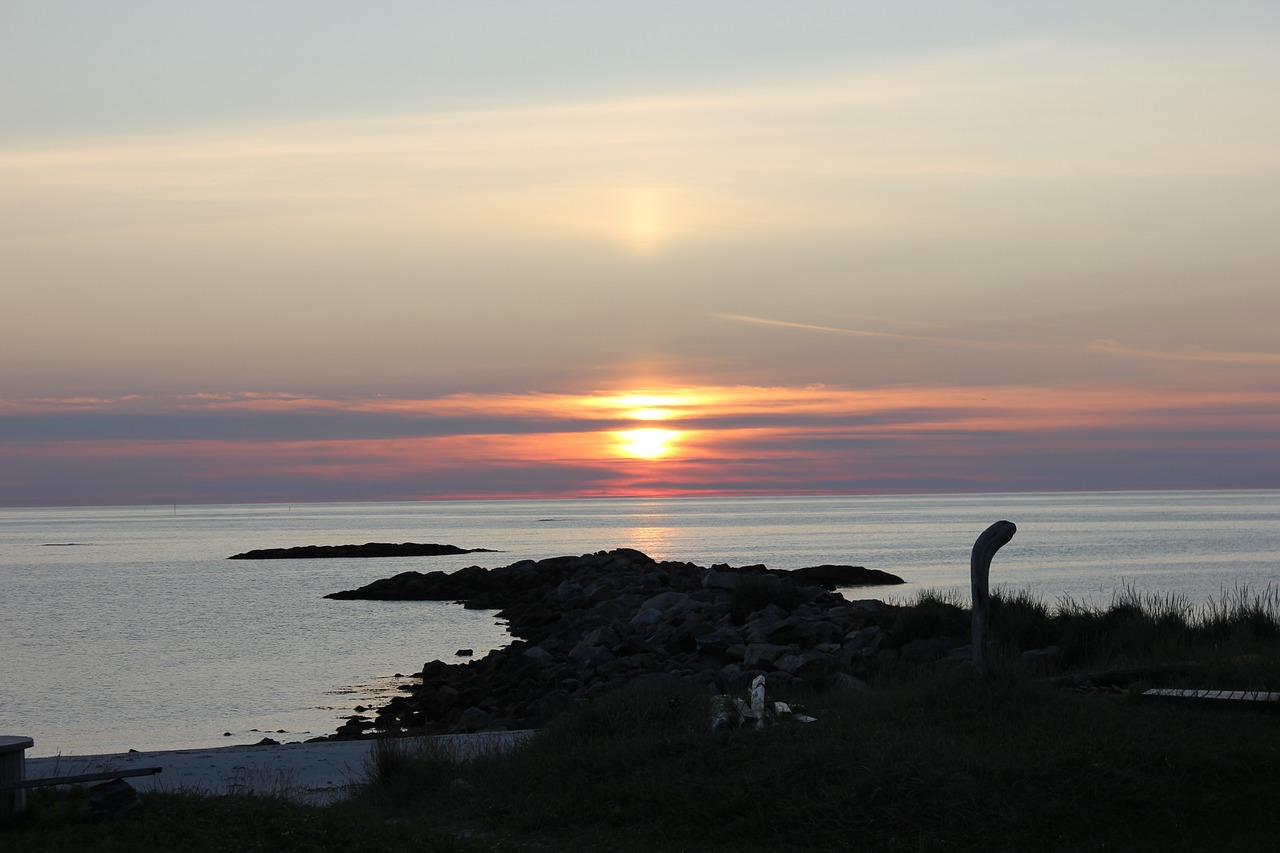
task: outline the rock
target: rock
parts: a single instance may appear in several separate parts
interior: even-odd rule
[[[336,729],[336,735],[340,737],[357,737],[362,735],[367,729],[372,727],[371,722],[350,721],[340,726]]]
[[[848,691],[853,690],[860,691],[868,689],[867,683],[856,677],[844,672],[837,672],[833,674],[828,682],[830,689]]]
[[[693,600],[687,593],[668,591],[648,599],[640,607],[640,611],[654,609],[665,614],[673,610],[687,608],[692,604]]]
[[[89,805],[93,810],[121,814],[140,804],[140,800],[134,788],[122,779],[116,779],[92,786],[88,789]]]
[[[466,648],[468,649],[459,649],[455,652],[455,656],[462,657],[471,657],[474,653],[473,649]]]
[[[551,666],[555,661],[555,657],[549,651],[542,647],[538,646],[532,646],[523,650],[522,655],[532,660],[541,667]]]
[[[383,600],[451,600],[496,609],[516,640],[509,646],[463,662],[431,661],[378,710],[375,723],[348,721],[335,736],[355,737],[371,726],[387,732],[441,733],[536,727],[591,698],[626,685],[687,685],[704,695],[707,690],[743,691],[762,673],[780,685],[799,679],[821,678],[828,683],[857,684],[886,638],[877,625],[883,608],[878,602],[851,602],[824,589],[814,578],[769,573],[764,566],[706,568],[682,562],[656,562],[636,550],[622,550],[521,562],[494,569],[473,566],[454,572],[404,572],[331,597]]]
[[[450,545],[423,543],[366,543],[361,545],[318,546],[314,545],[279,548],[257,549],[233,555],[227,559],[292,559],[436,556],[487,552],[491,549],[465,549]]]
[[[490,715],[483,710],[477,707],[471,707],[464,711],[459,718],[459,725],[463,731],[469,733],[478,731],[488,726],[491,721]]]
[[[1014,664],[1014,668],[1019,671],[1039,676],[1055,674],[1061,667],[1063,651],[1059,646],[1050,646],[1045,648],[1028,650],[1022,653]]]
[[[603,645],[589,645],[584,642],[575,646],[568,656],[579,662],[591,666],[597,666],[615,659],[613,653]]]
[[[824,565],[796,569],[789,572],[789,577],[801,583],[818,585],[830,590],[842,587],[853,587],[891,585],[896,585],[906,583],[901,577],[879,570],[856,566]]]
[[[789,647],[766,643],[753,643],[746,646],[743,658],[743,667],[754,668],[766,663],[771,669],[775,660],[793,649]]]
[[[650,607],[639,612],[633,617],[628,624],[634,627],[643,627],[656,625],[662,623],[665,619],[663,612],[657,608]]]
[[[953,637],[936,637],[913,641],[903,645],[899,652],[899,657],[904,663],[917,664],[923,664],[932,663],[941,659],[949,652],[962,646],[966,645],[964,640]]]
[[[777,575],[769,574],[745,573],[717,570],[713,569],[704,574],[701,583],[704,588],[719,589],[731,591],[741,591],[748,588],[759,591],[765,595],[775,592],[780,589],[782,584],[781,580]]]

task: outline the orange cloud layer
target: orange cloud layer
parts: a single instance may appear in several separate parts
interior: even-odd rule
[[[434,399],[322,399],[286,394],[237,394],[109,400],[21,400],[0,402],[1,503],[45,502],[61,481],[67,495],[86,493],[76,478],[87,478],[110,493],[95,500],[140,500],[148,494],[305,500],[309,495],[379,497],[790,493],[1021,488],[1043,487],[1095,465],[1104,482],[1109,472],[1147,464],[1160,477],[1193,470],[1197,459],[1226,458],[1262,477],[1267,465],[1242,460],[1280,457],[1280,392],[1220,390],[1183,393],[1121,386],[1082,388],[989,387],[848,389],[823,387],[745,387],[649,388],[584,394],[460,395]],[[323,425],[333,437],[301,439]],[[107,429],[121,417],[126,423],[110,436]]]

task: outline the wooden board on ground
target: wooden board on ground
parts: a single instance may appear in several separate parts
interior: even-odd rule
[[[1145,691],[1142,695],[1144,699],[1164,701],[1186,702],[1215,707],[1223,707],[1252,708],[1262,710],[1280,710],[1280,693],[1256,691],[1241,691],[1206,689],[1177,689],[1157,688]]]

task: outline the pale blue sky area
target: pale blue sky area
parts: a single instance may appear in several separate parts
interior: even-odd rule
[[[0,10],[4,47],[0,54],[0,114],[9,140],[79,133],[145,131],[211,123],[430,110],[462,103],[631,96],[789,75],[869,68],[933,54],[1026,39],[1201,39],[1275,36],[1280,6],[1273,2],[1017,2],[599,2],[330,2],[311,0],[188,2],[169,0],[8,0]]]

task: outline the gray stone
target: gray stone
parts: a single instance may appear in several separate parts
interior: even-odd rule
[[[743,665],[748,668],[754,668],[763,663],[773,666],[774,660],[793,650],[791,647],[765,643],[750,643],[746,648],[743,659]]]
[[[656,625],[663,622],[665,618],[662,610],[654,607],[642,608],[627,624],[636,627],[642,627]]]
[[[472,707],[463,711],[459,719],[459,725],[465,732],[475,732],[488,726],[492,718],[488,713],[477,707]]]
[[[589,645],[584,642],[576,646],[570,651],[569,656],[580,663],[591,666],[596,666],[615,659],[615,655],[606,647],[599,645]]]
[[[552,654],[542,647],[536,646],[532,646],[523,650],[522,655],[527,658],[533,661],[538,665],[544,667],[554,664],[556,658]]]
[[[836,672],[831,677],[829,683],[829,687],[834,690],[851,691],[864,691],[868,689],[867,684],[860,679],[847,673],[841,672]]]
[[[661,593],[646,600],[640,607],[641,611],[652,608],[664,613],[677,608],[683,609],[689,607],[693,602],[691,596],[683,592],[670,591]]]

